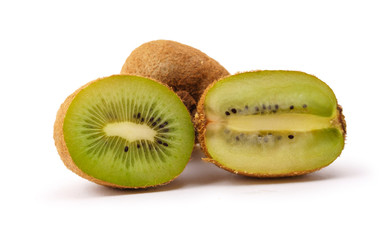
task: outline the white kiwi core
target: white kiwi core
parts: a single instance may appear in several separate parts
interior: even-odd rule
[[[104,128],[103,129],[106,135],[109,136],[118,136],[127,140],[131,142],[139,140],[145,140],[154,141],[154,137],[155,137],[157,132],[151,128],[146,124],[139,124],[131,122],[125,121],[127,122],[118,122],[110,123],[106,124]]]
[[[302,114],[280,114],[278,115],[270,115],[262,116],[258,115],[240,116],[234,116],[229,118],[226,122],[227,128],[231,130],[242,132],[247,132],[270,131],[285,131],[287,130],[299,132],[305,132],[320,129],[326,128],[330,127],[332,118],[327,117],[323,117],[314,115]]]

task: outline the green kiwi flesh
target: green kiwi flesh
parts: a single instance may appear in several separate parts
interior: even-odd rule
[[[201,145],[211,161],[223,168],[233,172],[245,175],[264,177],[285,176],[299,175],[314,171],[328,165],[336,159],[344,148],[345,124],[341,109],[332,90],[324,83],[316,77],[302,72],[290,71],[257,71],[238,74],[224,78],[211,85],[204,94],[198,106],[199,138]]]
[[[188,111],[182,102],[174,92],[162,84],[147,78],[127,75],[116,75],[95,81],[79,91],[73,99],[66,112],[63,124],[64,141],[73,162],[82,173],[80,175],[89,179],[97,179],[95,182],[110,186],[126,188],[141,188],[163,184],[172,180],[182,172],[190,158],[194,143],[194,131],[190,116]]]

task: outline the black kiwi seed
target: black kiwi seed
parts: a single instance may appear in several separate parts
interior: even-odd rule
[[[137,144],[137,148],[140,148],[140,144]]]
[[[266,109],[266,107],[264,103],[262,107],[265,111]]]
[[[168,144],[164,142],[163,145],[167,147],[168,145]]]
[[[246,104],[245,109],[248,110],[248,105],[247,106]]]
[[[152,126],[154,126],[158,123],[154,122],[153,121]]]
[[[291,110],[295,108],[294,107],[292,104],[290,107]]]
[[[237,113],[237,111],[234,107],[232,110],[231,108],[231,112],[236,113]]]
[[[236,136],[235,140],[236,138],[236,142],[237,141],[241,140],[239,138],[239,136]]]
[[[258,113],[259,110],[259,107],[256,106],[255,109]]]
[[[229,116],[230,114],[231,113],[227,111],[226,110],[225,115]]]
[[[128,146],[125,146],[124,151],[127,152],[128,152]]]
[[[144,118],[141,118],[141,122],[144,122]]]
[[[159,128],[163,128],[169,123],[167,121],[165,122],[160,125],[159,124]]]
[[[303,108],[307,108],[307,104],[303,104]]]
[[[137,116],[137,118],[140,118],[141,117],[141,113],[138,113]]]
[[[279,106],[278,104],[275,104],[275,109],[278,110]]]
[[[152,122],[154,119],[154,117],[151,117],[149,121]]]
[[[160,122],[161,120],[161,118],[159,118],[155,121]]]
[[[288,135],[289,140],[290,139],[293,139],[295,137],[292,135]]]

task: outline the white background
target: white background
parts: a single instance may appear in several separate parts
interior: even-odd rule
[[[1,155],[0,239],[7,239],[270,239],[384,239],[385,191],[384,122],[385,8],[380,1],[205,1],[36,1],[0,1],[0,67]],[[132,50],[145,42],[158,39],[170,39],[198,48],[219,62],[232,73],[260,69],[277,69],[298,70],[316,75],[332,88],[344,110],[348,126],[346,146],[341,156],[330,166],[318,172],[301,177],[265,180],[242,177],[224,171],[211,164],[200,161],[201,153],[197,151],[181,176],[167,186],[147,190],[123,191],[102,187],[81,178],[66,169],[57,154],[52,135],[56,112],[66,97],[82,85],[97,78],[119,73],[126,58]]]

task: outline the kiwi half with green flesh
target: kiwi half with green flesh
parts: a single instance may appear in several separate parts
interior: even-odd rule
[[[196,112],[196,105],[199,100],[201,95],[207,86],[214,81],[230,74],[228,71],[216,61],[197,49],[174,41],[164,40],[157,40],[145,43],[134,50],[132,52],[126,60],[121,70],[121,74],[132,74],[152,78],[164,83],[173,89],[180,97],[192,114]]]
[[[57,149],[64,163],[68,168],[82,177],[102,185],[120,188],[144,188],[168,183],[181,173],[190,159],[194,143],[194,130],[190,115],[188,111],[178,96],[166,86],[153,80],[141,77],[125,75],[115,75],[90,82],[76,91],[65,100],[58,112],[54,128],[54,138]]]
[[[290,71],[258,71],[242,73],[223,78],[209,86],[204,93],[198,105],[195,121],[201,146],[208,158],[206,159],[227,170],[239,174],[260,177],[275,177],[300,175],[315,171],[332,163],[340,154],[344,147],[346,128],[342,108],[338,105],[334,93],[324,82],[313,76],[302,72]]]

